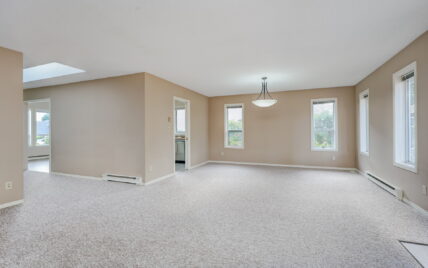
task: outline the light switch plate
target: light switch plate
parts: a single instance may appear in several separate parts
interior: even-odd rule
[[[13,183],[11,181],[7,181],[6,183],[5,181],[5,189],[7,190],[11,190],[13,187]]]

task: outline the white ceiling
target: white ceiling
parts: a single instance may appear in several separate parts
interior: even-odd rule
[[[0,0],[0,46],[23,51],[25,68],[54,61],[86,70],[86,73],[26,83],[25,88],[65,83],[140,72],[148,72],[209,96],[249,93],[256,93],[260,88],[260,77],[269,76],[268,83],[270,91],[354,85],[428,29],[428,0],[269,0],[215,0],[211,1],[191,0],[29,0]]]

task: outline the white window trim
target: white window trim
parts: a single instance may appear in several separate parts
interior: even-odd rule
[[[393,165],[400,168],[410,171],[417,174],[418,162],[418,120],[417,97],[417,65],[415,61],[398,71],[393,74]],[[397,102],[396,98],[397,82],[400,82],[402,76],[413,71],[414,73],[415,95],[415,138],[415,164],[413,165],[408,164],[397,161],[396,150],[397,138],[397,134],[398,128],[396,124],[397,119],[396,110],[396,102]]]
[[[237,103],[235,104],[225,104],[224,107],[224,148],[235,149],[244,149],[244,125],[244,104],[242,103]],[[231,107],[235,107],[233,106],[241,106],[242,108],[242,146],[229,146],[228,143],[228,138],[227,119],[227,108]]]
[[[360,154],[365,156],[369,156],[370,152],[370,91],[368,87],[367,89],[359,93],[359,101],[360,103],[364,96],[364,95],[368,95],[368,100],[367,111],[367,135],[366,140],[367,148],[367,152],[365,152],[361,151],[361,126],[361,112],[359,109],[359,152]]]
[[[311,151],[314,151],[337,152],[339,147],[338,140],[338,112],[337,110],[338,102],[337,98],[322,98],[318,99],[311,99],[311,147]],[[314,132],[313,111],[313,106],[314,102],[318,102],[319,101],[333,101],[335,102],[334,109],[334,118],[335,116],[334,125],[335,134],[334,141],[334,148],[316,148],[314,145]]]

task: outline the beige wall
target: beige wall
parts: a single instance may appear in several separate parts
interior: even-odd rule
[[[191,161],[190,165],[194,166],[208,160],[208,97],[182,87],[150,74],[145,73],[145,123],[146,153],[145,157],[146,161],[146,182],[172,173],[174,169],[174,142],[173,137],[174,133],[173,124],[173,98],[174,96],[190,100],[191,125],[190,129],[191,135]]]
[[[146,182],[172,173],[174,166],[173,127],[173,97],[175,96],[190,100],[191,124],[195,127],[191,128],[191,165],[196,165],[208,160],[208,98],[204,96],[152,75],[146,73],[103,79],[56,86],[24,90],[24,100],[51,98],[52,164],[52,171],[57,172],[98,177],[107,172],[128,175],[142,176]]]
[[[422,185],[428,185],[428,142],[425,138],[428,134],[428,122],[424,117],[428,112],[428,33],[426,33],[354,87],[344,87],[278,92],[272,94],[280,101],[271,108],[259,108],[250,103],[257,95],[240,95],[209,98],[148,73],[96,80],[65,85],[26,90],[24,99],[52,98],[52,133],[53,171],[83,175],[98,176],[105,172],[144,176],[146,182],[172,173],[174,169],[173,108],[173,96],[191,100],[191,167],[209,160],[317,166],[357,167],[364,171],[370,171],[404,190],[407,198],[428,210],[428,197],[422,194]],[[392,74],[414,61],[417,61],[418,107],[418,174],[394,167],[392,157],[393,144],[392,127]],[[310,142],[311,128],[310,99],[331,97],[338,98],[339,148],[337,152],[312,152]],[[22,61],[21,54],[2,49],[0,56],[6,60],[1,62],[2,88],[1,108],[9,112],[14,109],[17,115],[22,116],[22,111],[8,100],[19,98],[21,90],[9,90],[13,88],[22,88],[21,77]],[[244,103],[245,149],[224,148],[224,104]],[[360,155],[357,149],[358,105],[358,93],[370,87],[370,157]],[[17,190],[6,193],[0,186],[0,203],[21,198],[22,177],[15,171],[9,171],[2,167],[2,182],[7,178],[16,178]],[[13,157],[22,159],[21,150],[14,150],[22,144],[8,142],[3,145],[14,151]],[[0,117],[22,133],[22,122]],[[7,167],[13,166],[9,154],[0,164],[7,163]]]
[[[23,100],[22,102],[23,88],[22,77],[23,61],[22,54],[17,52],[0,47],[0,125],[3,129],[0,132],[0,146],[1,150],[0,157],[0,205],[6,203],[23,199],[23,107]],[[13,183],[13,190],[5,190],[5,182],[10,181]]]
[[[24,100],[51,98],[52,163],[52,171],[57,172],[99,177],[104,173],[111,173],[140,176],[144,176],[144,74],[139,74],[88,81],[57,86],[24,90]]]
[[[356,85],[356,102],[360,92],[368,88],[370,89],[369,109],[370,111],[370,140],[369,157],[358,154],[357,159],[359,168],[364,171],[371,171],[376,175],[403,189],[407,198],[427,210],[428,210],[428,197],[422,194],[422,185],[428,185],[428,121],[426,117],[428,114],[428,31],[366,78]],[[417,62],[417,110],[418,116],[418,174],[393,166],[393,93],[392,74],[413,62]],[[358,109],[357,111],[357,127],[358,123]]]
[[[258,95],[241,95],[217,97],[210,98],[210,133],[210,160],[250,162],[295,165],[347,167],[351,168],[355,167],[355,91],[354,87],[331,88],[280,92],[271,93],[274,97],[278,99],[278,103],[268,108],[261,108],[254,106],[251,102]],[[311,151],[311,98],[338,98],[339,151],[335,152],[319,152]],[[233,104],[236,103],[244,103],[244,138],[245,144],[244,149],[236,149],[224,148],[224,104]]]

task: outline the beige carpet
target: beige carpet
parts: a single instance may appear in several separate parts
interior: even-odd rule
[[[428,218],[416,212],[361,176],[347,172],[309,170],[282,168],[210,164],[176,176],[170,179],[146,187],[115,183],[72,178],[32,172],[25,173],[25,205],[0,210],[0,267],[420,267],[398,240],[428,243]]]

